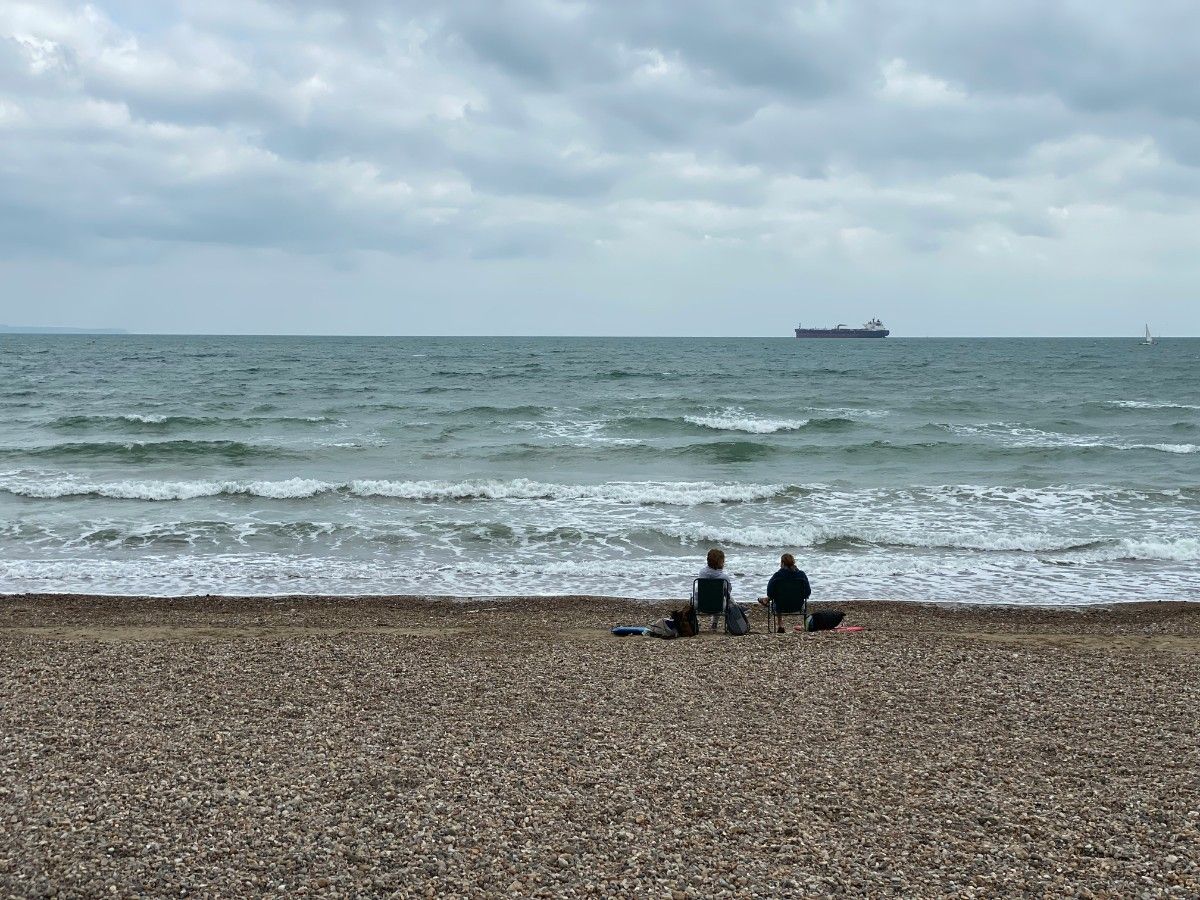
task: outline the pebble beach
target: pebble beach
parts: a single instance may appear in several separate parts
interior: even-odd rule
[[[1200,884],[1200,605],[1165,602],[1065,609],[946,606],[863,601],[836,604],[861,634],[766,634],[761,609],[752,610],[753,634],[664,641],[610,636],[613,624],[644,624],[680,605],[601,598],[438,599],[424,598],[115,598],[23,595],[0,598],[0,897],[491,896],[584,897],[979,896],[1196,897]]]

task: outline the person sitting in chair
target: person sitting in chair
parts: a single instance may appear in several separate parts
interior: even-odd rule
[[[702,579],[713,578],[725,580],[724,596],[727,603],[731,598],[732,582],[724,569],[725,555],[721,549],[713,548],[708,551],[706,559],[706,566],[700,570],[697,577]],[[718,624],[718,616],[713,614],[710,630],[716,631]]]
[[[805,598],[812,592],[805,572],[797,567],[794,556],[790,553],[783,553],[780,560],[780,569],[770,577],[767,589],[767,598],[760,599],[759,603],[770,608],[773,601],[777,600],[781,591],[781,585],[786,581],[799,581],[803,583],[801,590]],[[775,625],[777,633],[784,633],[782,615],[775,613]]]

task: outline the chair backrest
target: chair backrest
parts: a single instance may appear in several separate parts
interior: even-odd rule
[[[725,606],[725,600],[726,580],[719,578],[696,578],[693,583],[693,605],[699,615],[723,613]]]
[[[802,579],[780,581],[776,588],[777,597],[773,600],[777,615],[788,615],[803,614],[810,591],[808,584]]]

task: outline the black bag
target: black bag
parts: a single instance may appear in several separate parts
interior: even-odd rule
[[[805,623],[805,629],[810,632],[834,629],[840,624],[846,614],[842,611],[830,610],[814,612],[807,616]]]
[[[672,615],[672,619],[674,620],[677,633],[681,637],[688,637],[697,635],[699,632],[699,625],[697,616],[693,607],[688,606],[675,611]]]
[[[725,613],[725,622],[726,630],[729,634],[739,636],[747,634],[750,629],[749,623],[745,612],[742,607],[732,602],[727,601]]]

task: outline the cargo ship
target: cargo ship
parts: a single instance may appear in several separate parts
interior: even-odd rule
[[[796,338],[885,338],[891,333],[878,318],[873,318],[860,328],[848,328],[842,323],[833,328],[806,328],[801,325],[794,329]]]

